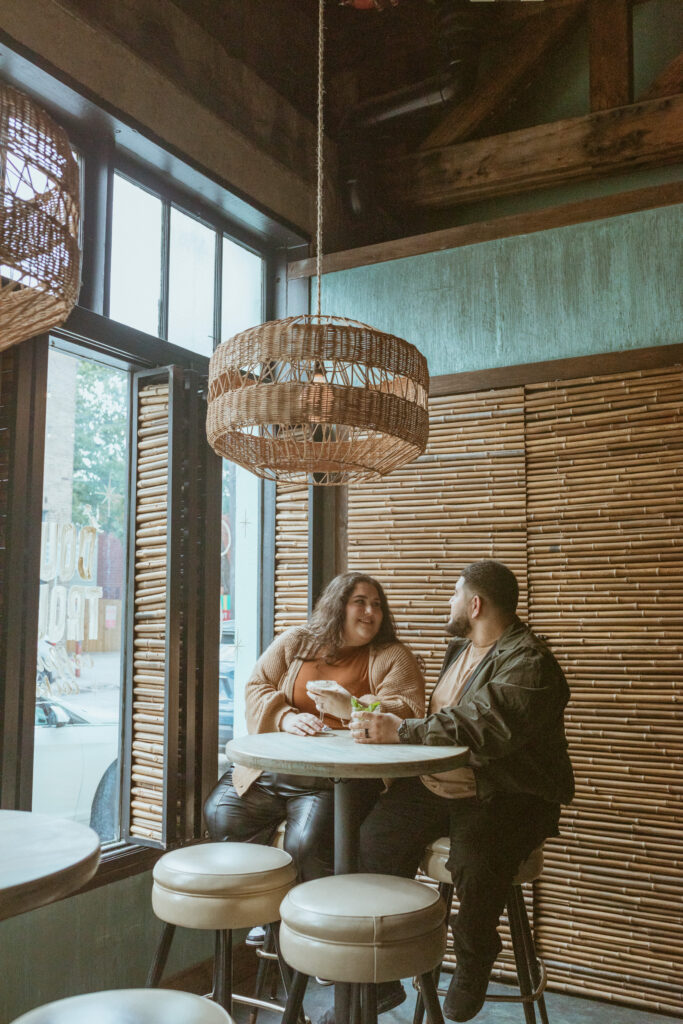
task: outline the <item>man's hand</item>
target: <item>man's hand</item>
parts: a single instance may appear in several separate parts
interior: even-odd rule
[[[350,730],[354,740],[359,743],[399,743],[398,731],[403,719],[390,713],[354,711],[351,717]]]
[[[316,735],[322,731],[324,726],[314,715],[307,713],[299,713],[292,711],[286,714],[280,721],[280,730],[289,733],[296,735]]]

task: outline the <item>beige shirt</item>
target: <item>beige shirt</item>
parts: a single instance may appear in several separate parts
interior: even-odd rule
[[[437,713],[445,708],[457,705],[469,677],[488,652],[492,645],[479,647],[471,643],[463,653],[449,666],[433,692],[429,707],[429,714]],[[476,788],[473,770],[466,765],[449,771],[430,775],[421,776],[421,781],[429,790],[437,795],[450,799],[476,796]]]

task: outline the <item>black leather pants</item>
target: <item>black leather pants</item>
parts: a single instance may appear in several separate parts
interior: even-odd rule
[[[228,770],[221,778],[205,803],[205,815],[211,839],[215,841],[249,842],[270,844],[280,823],[286,821],[284,848],[292,857],[297,867],[299,882],[333,874],[334,817],[334,802],[333,783],[330,779],[287,775],[263,772],[242,797],[237,794],[232,784],[232,770]],[[354,784],[354,793],[360,821],[369,813],[381,789],[380,780],[361,780]]]

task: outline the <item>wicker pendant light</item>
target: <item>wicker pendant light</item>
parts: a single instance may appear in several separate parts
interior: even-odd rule
[[[66,132],[27,96],[8,86],[1,85],[0,94],[0,350],[64,322],[76,301],[80,286],[79,209],[80,203],[79,172]]]
[[[319,0],[318,67],[317,303],[317,313],[277,320],[243,331],[219,345],[210,360],[207,429],[208,442],[216,453],[266,478],[323,485],[341,484],[380,477],[424,453],[428,436],[427,402],[429,381],[426,358],[411,343],[348,318],[321,314],[322,231],[323,69],[323,28],[324,0]]]

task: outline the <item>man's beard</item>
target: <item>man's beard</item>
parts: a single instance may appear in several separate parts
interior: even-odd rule
[[[469,637],[471,630],[471,624],[467,615],[463,614],[450,619],[446,626],[446,633],[451,636],[458,637]]]

